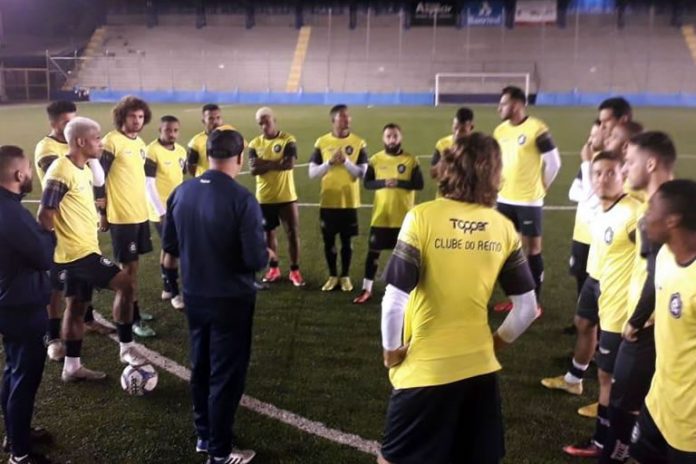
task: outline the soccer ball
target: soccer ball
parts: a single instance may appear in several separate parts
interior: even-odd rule
[[[134,367],[129,365],[124,368],[121,377],[121,385],[124,391],[130,395],[137,396],[141,396],[154,390],[158,382],[158,376],[157,372],[152,365],[146,364],[146,365]]]

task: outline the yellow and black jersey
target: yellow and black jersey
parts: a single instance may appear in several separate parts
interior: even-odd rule
[[[598,300],[600,324],[603,331],[621,333],[627,318],[628,289],[632,273],[636,246],[635,242],[638,214],[640,203],[628,195],[624,195],[607,209],[600,212],[595,219],[592,225],[592,240],[589,253],[593,256],[593,263],[595,267],[590,275],[599,281],[601,294]]]
[[[54,254],[54,262],[59,263],[68,263],[82,258],[92,253],[100,253],[98,239],[98,218],[94,201],[92,172],[87,165],[81,168],[75,165],[69,157],[60,157],[50,165],[44,181],[44,189],[41,201],[42,207],[57,210],[54,221],[57,243]]]
[[[689,263],[677,263],[674,255],[667,246],[663,246],[657,257],[655,273],[656,296],[655,301],[655,320],[656,368],[649,393],[646,398],[646,405],[657,426],[667,442],[672,447],[683,452],[696,453],[696,261]]]
[[[321,178],[320,204],[321,208],[353,209],[360,207],[360,192],[359,179],[352,176],[345,166],[341,165],[330,166],[328,173]],[[366,142],[358,136],[352,133],[345,138],[338,138],[332,133],[328,133],[315,141],[314,150],[309,162],[320,165],[330,160],[336,152],[341,151],[352,163],[357,165],[369,163],[366,148]]]
[[[137,224],[147,221],[149,216],[148,205],[146,194],[145,163],[147,147],[140,137],[130,138],[119,131],[113,130],[105,135],[102,141],[104,150],[100,160],[105,174],[105,183],[107,199],[107,218],[109,223],[116,224]]]
[[[405,360],[390,370],[390,379],[395,389],[441,385],[497,371],[501,367],[494,353],[492,335],[488,319],[488,303],[498,278],[508,294],[521,294],[534,290],[534,285],[518,235],[511,221],[493,208],[442,198],[416,205],[407,215],[400,230],[397,244],[386,272],[388,283],[410,294],[405,311],[403,331],[403,344],[409,346]]]
[[[187,161],[187,165],[196,165],[195,177],[199,176],[208,169],[209,165],[207,154],[207,146],[208,132],[202,131],[192,137],[188,144]],[[223,124],[215,130],[237,130],[234,126],[227,124]]]
[[[261,204],[270,204],[291,202],[298,200],[294,180],[294,173],[292,169],[271,170],[256,176],[256,199]],[[248,156],[251,164],[256,159],[268,161],[280,161],[284,158],[297,158],[296,140],[293,135],[280,131],[275,138],[269,139],[262,135],[255,138],[249,143]]]
[[[546,125],[539,119],[529,116],[520,125],[512,125],[509,120],[502,123],[494,130],[493,135],[500,145],[502,156],[502,182],[498,200],[503,203],[522,205],[541,206],[546,193],[542,177],[543,162],[542,155],[554,149],[555,147]]]
[[[46,173],[52,162],[61,157],[63,157],[68,154],[69,148],[67,142],[60,141],[50,135],[41,139],[36,146],[34,156],[34,162],[36,171],[40,182],[43,186],[43,180]]]
[[[439,139],[436,143],[434,152],[431,158],[431,166],[434,166],[438,164],[445,150],[450,149],[454,143],[454,135],[448,135]]]
[[[398,154],[390,154],[383,150],[370,157],[364,183],[367,190],[375,190],[371,223],[371,227],[396,228],[401,227],[404,217],[415,204],[415,190],[423,189],[423,177],[416,157],[403,151]],[[386,186],[386,180],[396,180],[396,187],[390,187]]]
[[[155,178],[155,183],[159,198],[162,204],[166,205],[167,200],[174,189],[183,182],[183,177],[186,159],[186,152],[185,148],[178,144],[174,144],[174,148],[170,149],[164,146],[159,140],[155,140],[147,146],[145,166],[146,177],[150,177]],[[160,218],[157,212],[151,204],[148,204],[149,210],[149,220],[153,222],[159,222]]]

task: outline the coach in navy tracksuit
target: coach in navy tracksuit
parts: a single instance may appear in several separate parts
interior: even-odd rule
[[[254,451],[233,448],[232,428],[235,413],[242,395],[250,356],[252,321],[256,297],[255,273],[265,266],[268,258],[263,229],[261,209],[253,195],[234,180],[241,168],[244,145],[243,137],[234,130],[216,130],[209,135],[207,149],[210,169],[199,177],[186,181],[173,192],[168,201],[163,244],[165,254],[165,269],[171,262],[171,257],[179,257],[182,274],[183,292],[190,333],[192,371],[191,380],[194,408],[194,420],[198,435],[197,452],[208,452],[211,463],[247,463],[254,457]]]
[[[38,462],[37,456],[29,456],[30,448],[31,425],[35,396],[42,377],[46,353],[42,340],[47,324],[47,314],[46,307],[49,301],[50,289],[48,271],[52,265],[55,240],[53,234],[42,229],[34,218],[21,204],[21,198],[32,190],[32,173],[31,164],[20,148],[12,146],[1,146],[0,151],[0,327],[5,355],[5,366],[3,375],[1,400],[5,426],[11,454],[10,463],[31,463]]]

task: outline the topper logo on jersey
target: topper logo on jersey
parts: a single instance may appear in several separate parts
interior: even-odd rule
[[[614,232],[612,228],[610,227],[608,227],[605,231],[604,236],[604,240],[606,244],[611,244],[613,240],[614,236]]]
[[[352,155],[354,150],[352,146],[347,146],[345,149],[346,154],[348,155]]]
[[[179,165],[182,170],[184,169],[185,165],[185,160],[182,158],[180,158],[179,161]]]
[[[682,314],[682,309],[683,305],[680,293],[677,292],[671,295],[669,303],[669,309],[670,313],[674,318],[679,319]]]
[[[521,134],[518,138],[517,140],[519,145],[523,145],[526,143],[527,139],[525,135],[523,134]]]
[[[146,158],[146,154],[145,150],[141,148],[140,151],[140,155],[143,160],[147,159]]]
[[[449,219],[452,224],[453,229],[462,231],[464,233],[472,234],[475,232],[485,232],[488,222],[478,221],[461,220],[456,218],[451,218]]]
[[[280,152],[282,148],[280,144],[275,144],[273,147],[273,151],[276,153],[278,153]]]

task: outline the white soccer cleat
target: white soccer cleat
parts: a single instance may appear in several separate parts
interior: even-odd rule
[[[64,369],[61,376],[62,381],[67,383],[71,382],[86,381],[98,381],[106,379],[106,375],[104,372],[92,370],[88,369],[81,365],[78,369],[73,372],[68,372]]]
[[[206,464],[247,464],[252,461],[256,454],[254,450],[244,450],[233,448],[232,452],[228,456],[221,458],[210,457]]]
[[[139,352],[135,346],[130,346],[120,352],[119,358],[121,363],[130,365],[134,367],[141,366],[149,363],[148,362],[147,358]]]
[[[47,354],[48,358],[52,361],[58,362],[62,361],[65,357],[66,353],[66,349],[64,343],[59,339],[54,339],[47,342]]]
[[[185,307],[185,303],[183,298],[181,294],[175,296],[171,299],[171,303],[172,307],[178,310],[183,310]]]
[[[173,298],[173,293],[165,290],[163,290],[161,294],[161,300],[165,301]]]

